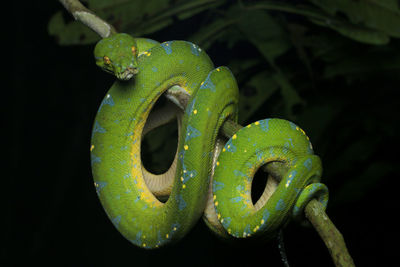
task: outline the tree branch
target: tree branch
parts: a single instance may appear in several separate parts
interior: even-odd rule
[[[334,262],[335,266],[355,266],[353,260],[348,252],[344,239],[342,235],[338,230],[333,223],[326,214],[322,205],[320,202],[314,199],[309,202],[305,208],[305,217],[309,220],[316,230],[324,242],[327,247],[332,258]]]
[[[100,18],[91,11],[84,6],[77,0],[59,0],[63,5],[72,15],[76,20],[80,21],[98,34],[103,38],[108,37],[116,32],[113,26],[108,23]]]
[[[354,263],[346,247],[343,237],[326,214],[322,205],[315,199],[309,202],[305,209],[305,215],[317,231],[327,247],[336,266],[344,267],[345,266],[354,266]],[[113,26],[108,23],[97,16],[91,11],[85,7],[77,0],[59,0],[64,6],[73,16],[76,20],[80,21],[93,30],[103,38],[110,36],[116,32]],[[221,135],[229,138],[235,134],[242,126],[231,120],[227,120],[223,125],[221,131]],[[267,164],[263,169],[276,178],[280,178],[285,170],[283,164],[277,163]],[[173,99],[176,104],[182,108],[188,103],[189,95],[183,94],[177,95],[176,90],[174,92],[170,91],[166,92],[168,98]]]

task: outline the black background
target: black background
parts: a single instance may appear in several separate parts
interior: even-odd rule
[[[121,236],[106,217],[95,192],[90,171],[89,146],[92,123],[100,102],[114,79],[97,68],[92,57],[93,46],[78,46],[60,47],[47,32],[47,24],[51,15],[63,7],[56,1],[47,2],[29,1],[24,4],[24,9],[14,5],[13,12],[15,19],[12,43],[13,59],[9,78],[12,97],[2,100],[7,125],[2,130],[12,135],[3,141],[12,172],[2,177],[2,194],[6,203],[1,220],[6,223],[1,240],[1,262],[6,266],[35,264],[60,266],[154,266],[160,264],[175,266],[226,266],[227,261],[232,266],[282,266],[276,242],[254,246],[232,246],[220,241],[210,233],[202,221],[179,243],[171,247],[155,251],[148,251],[136,248]],[[328,209],[329,216],[343,234],[350,252],[357,266],[392,266],[396,251],[397,215],[397,182],[398,174],[393,172],[382,177],[376,187],[358,201]],[[292,266],[333,266],[328,251],[314,230],[291,223],[284,233],[288,258]],[[361,97],[350,94],[342,97],[354,97],[355,108],[347,112],[360,112],[360,120],[365,119],[365,111],[377,110],[377,115],[389,123],[398,124],[397,99],[398,84],[383,84],[392,88],[394,93],[381,100],[365,91]],[[382,148],[376,158],[386,158],[394,167],[397,162],[394,147],[397,138],[382,144]],[[335,185],[329,185],[332,199],[335,195]],[[159,39],[176,39],[180,36],[167,37],[161,33]],[[378,113],[382,106],[386,112]],[[334,160],[335,156],[331,154],[329,160]],[[210,52],[210,58],[217,57]]]

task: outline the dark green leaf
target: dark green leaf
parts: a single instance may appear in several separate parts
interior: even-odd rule
[[[375,162],[370,165],[366,167],[365,171],[361,172],[359,176],[355,177],[348,177],[345,182],[340,189],[332,198],[334,202],[333,205],[342,205],[349,202],[359,201],[368,194],[375,189],[382,178],[387,175],[391,172],[394,171],[394,167],[390,164],[385,162]]]
[[[243,123],[247,121],[249,117],[255,113],[263,104],[278,88],[278,86],[269,72],[264,71],[254,76],[242,87],[240,91],[239,104],[239,122]]]
[[[367,0],[359,1],[337,0],[309,0],[313,3],[319,6],[332,15],[336,15],[337,12],[341,12],[347,15],[347,16],[353,24],[363,26],[370,29],[374,29],[378,32],[382,32],[391,36],[399,38],[400,36],[400,11],[398,7],[398,2],[394,0]]]
[[[291,44],[285,31],[281,25],[265,11],[261,10],[237,10],[240,14],[237,24],[239,28],[253,45],[257,48],[266,59],[272,64],[276,58],[285,53],[291,46]]]
[[[285,113],[290,119],[294,119],[293,107],[297,105],[301,105],[305,103],[304,102],[300,97],[295,89],[290,82],[285,76],[282,72],[277,72],[273,77],[276,83],[279,85],[281,94],[282,95],[285,106]]]
[[[309,19],[314,23],[323,26],[328,27],[334,30],[347,37],[357,41],[369,44],[378,45],[383,45],[388,43],[390,39],[385,33],[381,32],[361,26],[356,25],[340,21],[329,21],[331,20],[322,21],[313,19]]]
[[[74,21],[66,24],[61,11],[53,15],[50,20],[48,26],[48,30],[49,34],[57,38],[57,42],[61,45],[65,45],[88,44],[93,43],[99,40],[100,38],[96,33],[81,23],[82,22]]]

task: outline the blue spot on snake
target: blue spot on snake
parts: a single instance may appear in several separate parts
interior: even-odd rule
[[[106,131],[103,127],[102,128],[98,122],[95,122],[94,126],[93,133],[105,133]]]
[[[213,92],[215,92],[216,88],[214,84],[211,80],[210,75],[213,73],[211,72],[210,72],[207,77],[205,81],[204,81],[200,87],[200,89],[209,89]]]
[[[243,197],[242,196],[238,196],[233,198],[232,198],[229,200],[233,203],[238,203],[242,201],[243,199]]]
[[[236,188],[237,191],[243,191],[244,189],[244,185],[238,185]]]
[[[250,226],[251,225],[247,224],[244,230],[243,234],[245,235],[249,235],[251,233]]]
[[[187,205],[181,194],[180,194],[176,196],[176,201],[178,202],[178,206],[180,211],[184,209],[184,207],[185,209]]]
[[[266,208],[263,213],[262,220],[263,218],[264,223],[267,222],[270,216],[270,213]]]
[[[101,110],[104,105],[114,106],[115,104],[111,95],[109,93],[103,100],[100,105],[98,113]]]
[[[231,218],[230,217],[226,217],[222,223],[224,227],[225,228],[229,227],[229,226],[231,222]]]
[[[305,160],[303,164],[307,169],[308,170],[310,171],[312,167],[312,162],[311,158],[307,158],[309,159]]]
[[[297,173],[297,172],[298,171],[294,170],[290,172],[288,176],[288,180],[287,180],[286,184],[287,188],[291,183],[295,177]]]
[[[136,238],[130,241],[133,243],[139,246],[143,245],[142,244],[142,240],[141,239],[142,235],[142,231],[138,231],[136,235]]]
[[[170,55],[172,53],[171,42],[165,42],[160,45],[164,48],[164,49],[166,53],[166,54]]]
[[[191,44],[191,50],[192,54],[196,55],[194,56],[199,56],[199,49],[197,45],[193,44]]]
[[[224,149],[225,147],[226,151],[234,153],[232,152],[236,152],[236,145],[235,147],[232,143],[232,139],[228,139],[230,140],[226,143]]]
[[[121,215],[120,215],[116,216],[117,217],[111,219],[112,222],[117,229],[119,226],[119,224],[121,220]]]
[[[224,183],[213,180],[213,190],[214,192],[219,190],[223,189],[225,185]]]
[[[280,199],[277,203],[275,207],[275,210],[280,211],[284,210],[285,206],[284,200],[282,199]]]
[[[128,173],[123,176],[124,179],[131,178],[131,173]]]
[[[107,182],[101,181],[97,181],[99,182],[95,182],[96,193],[99,195],[101,191],[107,184]]]
[[[288,149],[291,147],[294,147],[293,143],[292,138],[288,138],[287,141],[286,143],[285,141],[284,147]]]
[[[190,170],[190,171],[186,169],[186,166],[183,166],[183,173],[182,178],[183,176],[183,181],[184,183],[188,181],[190,179],[196,177],[197,173],[196,170]]]
[[[298,126],[292,122],[289,122],[289,124],[292,130],[297,130],[297,128]]]
[[[158,71],[157,67],[153,66],[152,69],[153,72],[157,72]]]
[[[243,177],[247,178],[247,175],[242,172],[238,170],[233,170],[234,175],[237,176]]]
[[[93,154],[91,154],[91,165],[92,167],[94,163],[100,163],[101,162],[101,158],[96,156]]]
[[[256,149],[255,154],[256,152],[257,161],[259,162],[263,159],[264,153],[262,150],[258,149]]]
[[[185,141],[186,142],[191,139],[195,137],[197,137],[201,135],[200,131],[199,131],[195,128],[190,125],[188,125],[186,130],[186,134]]]
[[[195,97],[187,106],[185,111],[187,114],[191,114],[193,111],[196,100]]]
[[[259,121],[261,130],[265,132],[267,132],[269,129],[269,119],[267,119]]]

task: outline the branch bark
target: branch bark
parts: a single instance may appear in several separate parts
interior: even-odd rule
[[[77,0],[59,0],[63,5],[71,14],[76,20],[80,21],[98,34],[103,38],[108,37],[116,32],[113,26],[108,23],[100,18],[90,10],[84,6]]]
[[[355,266],[345,244],[343,236],[341,234],[326,214],[322,205],[315,199],[309,202],[305,209],[305,215],[317,231],[327,247],[335,265],[339,267],[348,267]],[[103,38],[110,36],[116,32],[113,26],[107,23],[81,4],[78,0],[59,0],[64,6],[73,16],[76,20],[80,21],[93,30]],[[234,135],[242,126],[231,120],[227,120],[223,125],[220,134],[228,138]],[[277,178],[279,178],[284,170],[281,164],[277,163],[275,164],[269,164],[263,169]],[[166,93],[168,98],[176,99],[174,100],[181,108],[187,105],[189,96],[182,94],[178,96],[174,93],[167,91]]]
[[[342,235],[338,230],[333,223],[329,218],[325,212],[323,207],[321,203],[314,199],[309,202],[305,209],[305,217],[309,220],[316,230],[325,244],[328,249],[331,256],[336,266],[355,266],[353,260],[350,255],[347,249],[344,239]]]

